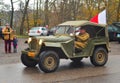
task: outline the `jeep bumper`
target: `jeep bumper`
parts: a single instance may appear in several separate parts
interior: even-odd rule
[[[36,51],[30,50],[25,51],[27,50],[25,50],[21,52],[23,53],[21,54],[24,54],[32,58],[35,58],[37,54]]]

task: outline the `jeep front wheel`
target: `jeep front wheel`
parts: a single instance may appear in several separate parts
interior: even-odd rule
[[[106,50],[107,49],[101,48],[97,48],[94,52],[92,56],[90,57],[91,63],[95,66],[104,66],[106,63],[108,59],[108,54]]]
[[[38,62],[32,59],[25,54],[21,54],[21,60],[24,65],[28,67],[35,67],[36,66]]]
[[[120,45],[120,40],[118,42]]]
[[[56,71],[59,65],[59,58],[57,53],[53,51],[45,51],[41,53],[40,58],[39,64],[39,68],[46,73],[48,73]]]

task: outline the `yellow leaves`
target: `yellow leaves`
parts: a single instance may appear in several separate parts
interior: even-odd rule
[[[40,25],[43,24],[43,20],[41,20],[39,17],[38,19],[34,19],[34,18],[32,14],[30,14],[28,15],[28,20],[27,19],[25,20],[24,25],[26,28],[28,27],[28,24],[29,24],[29,27],[31,28],[31,27],[35,26],[35,22],[37,25]],[[28,23],[29,22],[29,23]]]

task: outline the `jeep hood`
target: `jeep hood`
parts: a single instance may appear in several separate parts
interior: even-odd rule
[[[72,38],[69,36],[40,36],[35,38],[40,39],[41,39],[45,42],[64,42],[70,40]]]

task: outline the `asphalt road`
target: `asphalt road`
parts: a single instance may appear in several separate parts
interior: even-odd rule
[[[62,60],[60,61],[60,65],[57,71],[52,73],[44,73],[40,70],[39,70],[38,66],[35,68],[26,68],[20,61],[20,56],[21,50],[27,47],[28,46],[24,44],[25,39],[19,39],[18,52],[18,53],[5,54],[4,52],[3,45],[4,47],[4,42],[0,40],[0,83],[74,83],[72,82],[77,83],[111,83],[115,82],[116,83],[120,83],[120,44],[119,44],[116,42],[111,42],[110,45],[111,49],[111,53],[109,53],[109,59],[107,63],[104,67],[95,67],[90,63],[89,58],[81,60],[83,61],[78,64],[74,64],[71,60]]]
[[[18,52],[17,53],[13,53],[13,45],[12,48],[12,53],[10,53],[6,54],[4,50],[4,41],[0,39],[0,65],[9,64],[13,63],[17,63],[21,61],[20,60],[21,51],[27,47],[29,46],[26,44],[24,44],[24,43],[26,39],[19,39],[18,41],[18,45],[17,49],[18,47]]]

